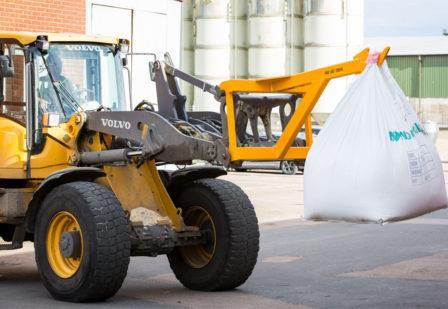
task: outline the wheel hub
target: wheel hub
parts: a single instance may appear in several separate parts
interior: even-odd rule
[[[282,164],[282,169],[284,173],[289,174],[293,174],[295,171],[295,163],[291,161],[283,161]]]
[[[61,236],[60,240],[59,241],[59,246],[60,252],[63,257],[70,258],[79,258],[81,254],[81,236],[79,231],[72,231],[70,232],[64,232]]]
[[[181,247],[181,254],[187,264],[194,268],[203,268],[212,260],[216,247],[216,231],[213,220],[209,213],[203,208],[199,206],[194,206],[187,211],[184,219],[186,224],[190,226],[195,226],[199,228],[204,238],[204,244]]]
[[[48,261],[55,274],[61,278],[67,279],[75,275],[81,264],[83,253],[83,244],[81,226],[74,215],[66,211],[62,211],[54,215],[49,224],[47,229],[46,242],[46,248]]]

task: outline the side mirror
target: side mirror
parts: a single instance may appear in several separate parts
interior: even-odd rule
[[[150,60],[149,65],[149,72],[151,81],[155,81],[155,62],[151,62]]]
[[[0,55],[0,77],[12,77],[14,74],[14,69],[10,56],[4,55]]]

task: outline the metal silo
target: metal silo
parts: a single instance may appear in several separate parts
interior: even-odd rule
[[[194,62],[194,72],[197,77],[208,81],[214,84],[218,84],[222,81],[229,78],[247,78],[247,23],[246,19],[247,13],[247,2],[239,0],[195,0],[194,21],[196,28]],[[210,110],[219,111],[219,105],[210,95],[202,92],[201,89],[195,88],[193,110]]]
[[[249,54],[248,65],[249,77],[253,78],[275,76],[296,73],[303,70],[303,0],[249,0]]]
[[[304,35],[305,46],[304,53],[305,70],[310,70],[348,60],[352,58],[354,54],[360,51],[363,44],[363,0],[305,0]],[[313,111],[313,118],[320,123],[324,122],[345,93],[349,82],[348,78],[340,78],[331,81],[322,95]]]
[[[181,57],[181,61],[180,66],[182,70],[190,74],[194,74],[194,29],[193,16],[194,0],[184,0],[182,3],[182,16],[181,39],[182,48]],[[187,96],[187,108],[191,110],[192,106],[194,97],[193,96],[193,87],[191,84],[181,81],[182,93]]]

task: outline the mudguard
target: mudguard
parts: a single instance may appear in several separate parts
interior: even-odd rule
[[[204,166],[206,167],[194,167],[186,168],[178,170],[171,172],[163,171],[159,171],[165,173],[162,177],[166,188],[172,198],[179,192],[181,191],[182,187],[189,183],[199,179],[210,178],[216,178],[223,175],[227,175],[227,171],[223,168],[219,167]]]
[[[41,183],[34,193],[33,198],[29,204],[25,218],[25,228],[28,233],[33,233],[36,217],[41,205],[41,203],[47,194],[54,188],[59,185],[70,182],[79,181],[93,181],[94,179],[102,177],[106,175],[101,169],[92,167],[76,167],[72,168],[62,169],[51,174]]]

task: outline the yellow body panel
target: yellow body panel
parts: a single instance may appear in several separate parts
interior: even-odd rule
[[[47,136],[44,148],[39,154],[31,156],[30,164],[31,166],[31,178],[38,179],[44,179],[50,174],[61,169],[66,168],[71,166],[68,163],[70,155],[74,152],[51,137]]]
[[[101,169],[108,175],[95,181],[110,188],[114,193],[124,209],[131,213],[132,210],[139,208],[145,208],[155,212],[160,216],[160,223],[171,224],[175,230],[180,231],[185,229],[180,210],[176,208],[163,183],[160,177],[154,160],[149,160],[138,166],[134,162],[123,165],[104,165]],[[98,151],[105,150],[107,145],[111,143],[113,137],[106,135],[102,135],[101,139],[99,133],[94,133],[90,136],[84,135],[78,144],[83,151]]]
[[[77,154],[77,148],[76,144],[81,129],[86,117],[84,113],[77,113],[70,118],[67,122],[54,127],[44,128],[43,133],[46,139],[44,148],[40,153],[32,156],[30,161],[31,169],[31,178],[44,179],[50,174],[61,169],[70,167],[72,162],[76,160]]]
[[[169,221],[176,230],[182,230],[184,226],[180,215],[180,211],[176,208],[164,186],[161,180],[156,167],[155,163],[152,159],[138,167],[134,164],[129,164],[121,166],[107,165],[103,167],[109,184],[113,191],[124,208],[129,211],[141,207],[149,209],[157,213],[164,219]]]
[[[0,116],[0,140],[2,144],[0,148],[0,178],[25,178],[26,152],[25,129],[22,125],[10,119]]]
[[[63,168],[69,167],[70,156],[75,152],[74,142],[79,129],[72,126],[72,135],[67,127],[70,127],[70,121],[58,128],[44,129],[45,143],[44,147],[40,153],[31,156],[30,160],[31,172],[30,177],[27,176],[26,165],[27,161],[26,138],[26,131],[24,126],[19,123],[7,118],[0,116],[0,140],[2,144],[0,148],[0,178],[7,179],[24,179],[28,178],[39,179],[44,179],[50,174]],[[64,137],[68,137],[67,143],[63,143]],[[62,140],[57,140],[59,135]],[[65,132],[63,135],[60,130]]]

